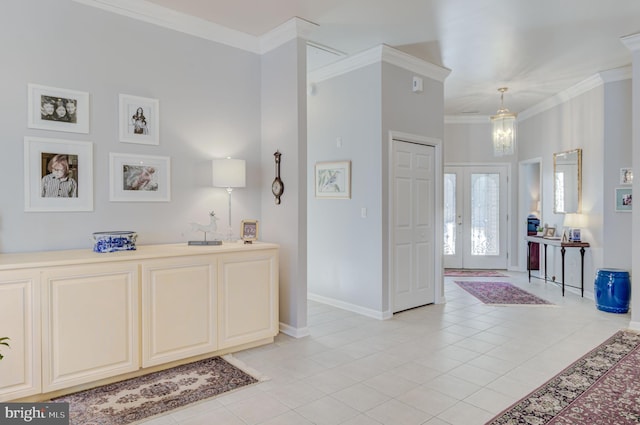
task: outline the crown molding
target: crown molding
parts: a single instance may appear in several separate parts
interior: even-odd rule
[[[294,17],[286,22],[265,34],[259,38],[259,53],[262,54],[266,53],[282,45],[291,40],[298,38],[308,39],[311,34],[318,28],[317,24],[311,22],[298,17]]]
[[[630,50],[634,52],[640,50],[640,33],[635,33],[637,34],[632,34],[621,38],[622,43]]]
[[[490,120],[490,116],[486,115],[472,115],[468,116],[462,115],[445,115],[444,120],[445,124],[485,124],[489,125],[491,124]]]
[[[534,106],[521,112],[518,117],[518,121],[523,121],[536,115],[562,104],[587,92],[604,84],[632,78],[631,67],[623,67],[614,69],[603,71],[588,78]]]
[[[352,71],[375,63],[386,62],[435,80],[443,82],[450,73],[450,70],[430,63],[400,51],[387,45],[382,44],[328,65],[318,70],[309,73],[309,81],[315,82],[319,82],[345,74]]]
[[[142,0],[73,0],[74,2],[97,8],[141,21],[153,24],[180,32],[254,53],[260,53],[260,43],[257,37],[219,25],[206,20],[188,15]]]

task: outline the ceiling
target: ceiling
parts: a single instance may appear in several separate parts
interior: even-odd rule
[[[445,81],[445,114],[450,115],[492,115],[500,108],[499,87],[509,87],[504,103],[511,112],[521,112],[602,71],[630,65],[631,54],[621,41],[621,37],[640,32],[640,0],[338,0],[149,0],[149,2],[255,36],[263,35],[295,16],[319,25],[310,35],[311,41],[349,55],[357,53],[381,44],[385,44],[437,65],[448,68],[452,71]]]

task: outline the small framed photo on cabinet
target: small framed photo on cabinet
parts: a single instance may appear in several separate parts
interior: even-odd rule
[[[259,224],[258,220],[242,220],[241,225],[241,239],[246,242],[252,242],[257,240],[259,232]]]

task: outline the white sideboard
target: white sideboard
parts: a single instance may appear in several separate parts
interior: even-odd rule
[[[0,401],[39,400],[199,359],[272,342],[278,331],[278,245],[258,242],[253,244],[231,243],[218,246],[191,246],[180,244],[138,246],[138,250],[96,254],[90,250],[77,250],[0,254],[0,336],[9,336],[11,348],[0,348],[5,357],[0,363]]]

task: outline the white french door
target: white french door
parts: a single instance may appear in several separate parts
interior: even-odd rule
[[[435,169],[435,147],[396,140],[392,140],[392,185],[391,189],[392,203],[392,267],[391,274],[394,293],[393,313],[435,302],[435,254],[437,249],[435,219],[436,180]]]
[[[445,268],[492,269],[507,269],[507,181],[508,167],[497,165],[473,165],[471,166],[453,166],[445,167],[444,180],[444,229],[443,262]]]

